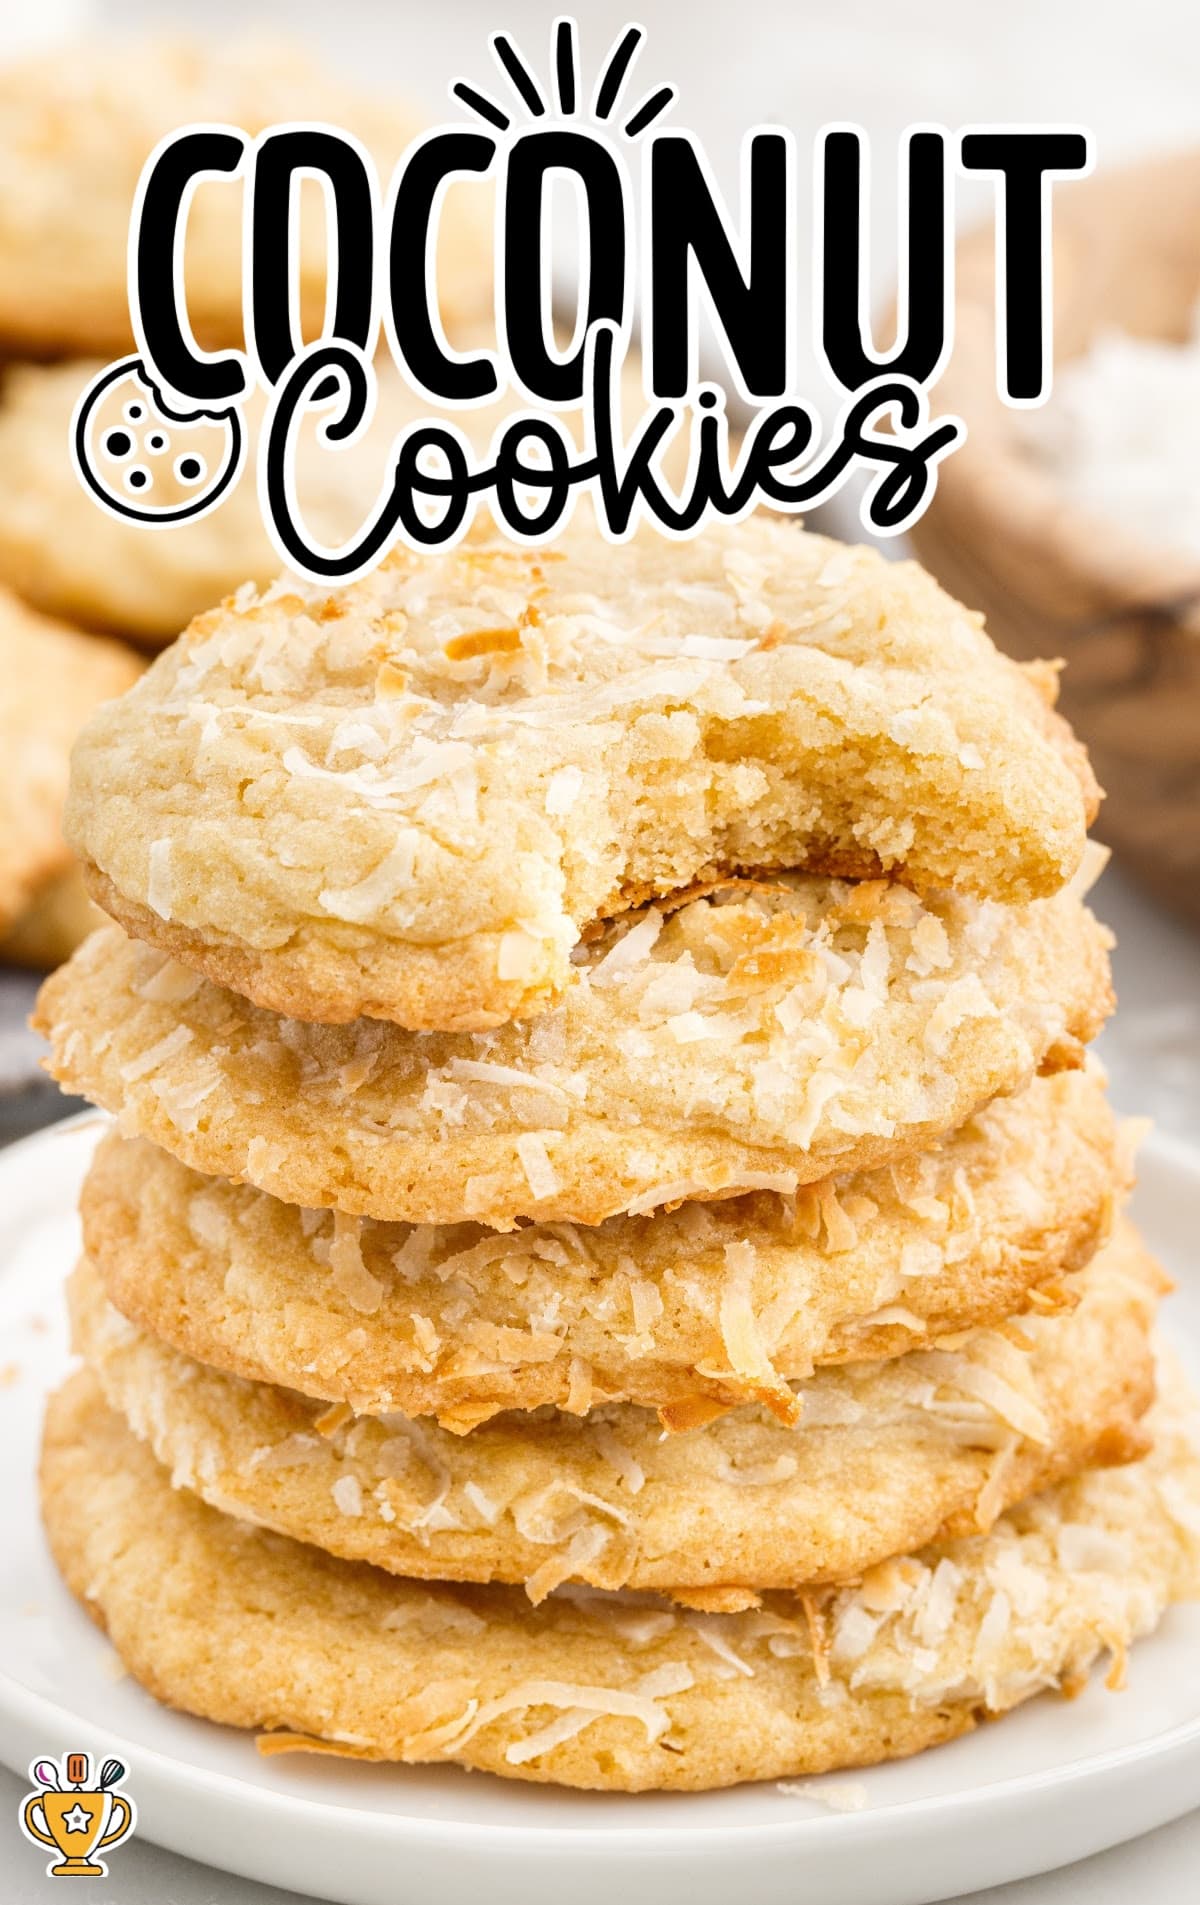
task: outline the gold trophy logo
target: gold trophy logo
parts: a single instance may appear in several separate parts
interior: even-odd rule
[[[121,1843],[133,1831],[137,1817],[132,1801],[112,1790],[125,1777],[126,1769],[116,1758],[104,1761],[96,1785],[89,1785],[90,1761],[85,1753],[69,1753],[61,1763],[42,1757],[31,1764],[30,1775],[37,1788],[23,1802],[20,1817],[23,1832],[33,1842],[51,1848],[61,1856],[46,1867],[48,1876],[107,1877],[107,1866],[96,1854]]]

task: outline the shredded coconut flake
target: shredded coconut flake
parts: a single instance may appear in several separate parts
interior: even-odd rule
[[[645,1484],[645,1471],[607,1423],[599,1422],[592,1427],[591,1438],[598,1453],[618,1474],[625,1483],[631,1494],[638,1495]]]
[[[553,1591],[574,1575],[582,1573],[597,1559],[609,1542],[611,1531],[597,1523],[577,1531],[560,1554],[549,1557],[526,1580],[526,1592],[531,1603],[537,1606]]]
[[[736,1674],[745,1678],[754,1678],[754,1670],[730,1645],[724,1635],[719,1617],[690,1613],[683,1617],[704,1645],[713,1653],[715,1657]]]
[[[194,996],[204,982],[202,974],[191,970],[171,960],[166,960],[158,970],[135,987],[138,996],[152,1003],[181,1004]]]
[[[836,1813],[848,1813],[863,1810],[868,1800],[867,1788],[862,1782],[832,1780],[823,1778],[818,1780],[776,1782],[776,1791],[785,1796],[805,1798],[819,1804]]]
[[[583,1707],[568,1711],[549,1723],[539,1731],[512,1745],[506,1751],[505,1758],[510,1765],[522,1765],[540,1757],[575,1736],[592,1723],[597,1716]]]
[[[446,1068],[453,1079],[488,1084],[504,1088],[523,1088],[545,1092],[552,1096],[565,1099],[568,1095],[564,1087],[552,1080],[508,1066],[485,1060],[476,1060],[454,1057]]]
[[[516,1141],[516,1151],[531,1193],[536,1200],[547,1199],[555,1195],[560,1187],[544,1141],[537,1133],[529,1132],[521,1135]]]
[[[656,909],[650,909],[638,923],[620,937],[590,971],[592,984],[606,984],[632,971],[648,959],[663,928],[663,915]]]
[[[360,1517],[363,1512],[363,1495],[361,1485],[357,1477],[351,1474],[342,1474],[332,1485],[331,1493],[338,1509],[342,1515],[350,1517]]]
[[[463,1487],[463,1495],[488,1527],[495,1527],[501,1512],[500,1506],[473,1480],[465,1483]]]
[[[644,1677],[635,1689],[627,1691],[597,1686],[545,1680],[526,1680],[483,1706],[472,1699],[458,1719],[422,1733],[407,1743],[410,1751],[459,1752],[479,1731],[510,1713],[544,1706],[588,1712],[594,1720],[601,1717],[628,1718],[640,1721],[650,1742],[660,1739],[670,1726],[670,1716],[657,1704],[659,1700],[689,1689],[694,1683],[690,1670],[681,1663]],[[520,1752],[521,1741],[508,1750]]]
[[[194,1033],[186,1026],[180,1024],[135,1059],[121,1066],[121,1075],[124,1082],[131,1083],[145,1076],[167,1062],[188,1046],[193,1041]]]
[[[567,814],[573,807],[583,786],[583,772],[578,766],[571,765],[559,769],[551,776],[546,793],[546,813],[553,818]]]
[[[173,881],[171,860],[172,848],[170,840],[163,837],[152,842],[149,849],[146,903],[159,917],[168,922],[172,919]]]
[[[318,896],[321,907],[333,917],[352,923],[371,922],[393,902],[402,891],[412,885],[419,836],[413,829],[402,832],[391,849],[370,874],[351,886],[338,889],[326,888]]]
[[[371,1315],[380,1308],[385,1287],[368,1269],[363,1258],[361,1246],[362,1220],[334,1211],[334,1233],[329,1254],[331,1281],[357,1312]]]
[[[529,978],[536,968],[538,942],[522,929],[512,929],[501,934],[497,958],[497,977],[502,980],[519,980]]]

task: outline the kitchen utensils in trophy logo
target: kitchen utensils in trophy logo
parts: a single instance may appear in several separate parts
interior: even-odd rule
[[[42,1757],[31,1763],[30,1776],[36,1789],[23,1800],[19,1816],[22,1830],[32,1843],[49,1847],[61,1856],[47,1865],[47,1876],[107,1877],[107,1865],[95,1854],[123,1842],[135,1829],[136,1813],[133,1801],[112,1789],[126,1777],[126,1766],[112,1757],[103,1762],[96,1784],[89,1783],[90,1761],[85,1753],[67,1753],[61,1762]]]

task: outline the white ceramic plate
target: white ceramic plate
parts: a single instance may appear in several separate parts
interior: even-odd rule
[[[1098,1680],[1073,1704],[1045,1696],[995,1726],[911,1760],[854,1776],[867,1795],[861,1811],[835,1813],[815,1799],[784,1795],[771,1783],[710,1795],[577,1795],[458,1771],[373,1767],[294,1757],[263,1762],[247,1736],[162,1710],[120,1671],[110,1648],[58,1583],[40,1533],[33,1480],[42,1397],[66,1364],[61,1287],[76,1250],[75,1194],[101,1121],[92,1117],[63,1125],[0,1153],[0,1440],[5,1536],[0,1545],[0,1758],[23,1774],[34,1757],[84,1749],[126,1761],[143,1836],[228,1871],[353,1905],[472,1905],[484,1893],[492,1905],[610,1905],[614,1892],[630,1905],[724,1905],[744,1885],[761,1905],[806,1897],[823,1905],[916,1905],[1046,1870],[1149,1830],[1200,1802],[1200,1607],[1174,1609],[1158,1635],[1137,1646],[1126,1693],[1109,1695]],[[1192,1264],[1200,1228],[1200,1154],[1158,1139],[1144,1152],[1136,1216],[1181,1286],[1170,1304],[1173,1336],[1200,1377],[1200,1272]]]

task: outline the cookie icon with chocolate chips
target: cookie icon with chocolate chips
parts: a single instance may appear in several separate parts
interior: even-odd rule
[[[133,356],[111,366],[90,382],[81,397],[72,422],[72,450],[79,476],[103,506],[112,513],[152,525],[175,523],[205,514],[215,506],[238,479],[245,456],[245,435],[237,408],[189,412],[174,409],[151,378],[142,359]]]

